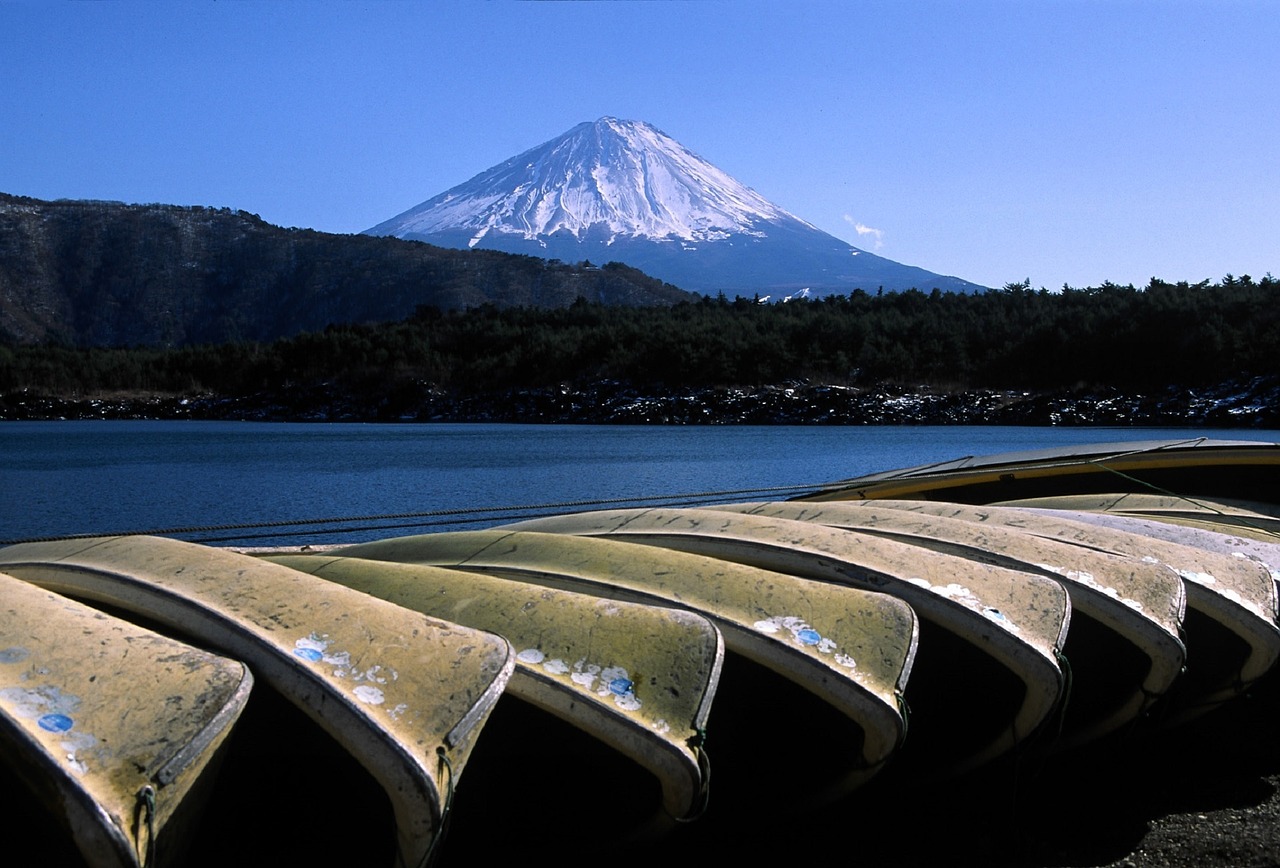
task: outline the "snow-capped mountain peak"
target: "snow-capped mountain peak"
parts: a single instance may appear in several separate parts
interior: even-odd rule
[[[722,239],[731,233],[756,233],[760,221],[798,220],[648,123],[606,117],[578,125],[561,136],[517,156],[369,231],[375,234],[415,235],[469,229],[473,247],[490,232],[511,233],[529,239],[563,232],[575,237],[611,240],[619,236],[696,242]]]
[[[457,248],[476,247],[571,261],[623,262],[689,291],[786,296],[808,287],[813,297],[862,289],[942,288],[969,292],[982,287],[888,260],[854,247],[785,211],[648,123],[606,117],[577,125],[564,134],[508,160],[367,231]]]

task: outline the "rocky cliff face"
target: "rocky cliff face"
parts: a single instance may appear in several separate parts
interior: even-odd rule
[[[485,304],[561,307],[581,297],[613,304],[669,304],[691,296],[628,267],[584,267],[486,251],[446,250],[419,243],[360,235],[336,235],[271,226],[252,214],[224,209],[79,201],[48,202],[0,194],[0,342],[31,343],[54,341],[80,346],[184,345],[246,340],[267,341],[334,324],[400,320],[423,304],[449,310]]]

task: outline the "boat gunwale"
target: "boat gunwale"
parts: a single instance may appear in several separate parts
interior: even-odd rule
[[[1142,470],[1175,470],[1188,466],[1189,457],[1194,456],[1195,466],[1240,467],[1261,463],[1280,466],[1280,442],[1199,439],[1186,441],[1142,441],[1095,444],[983,456],[971,456],[907,468],[877,472],[830,483],[813,492],[793,498],[799,501],[815,501],[920,497],[927,494],[933,499],[951,489],[1012,481],[1040,480],[1077,475],[1136,472]],[[1072,448],[1087,448],[1095,451],[1071,452]]]
[[[242,714],[254,686],[253,674],[242,661],[200,648],[0,569],[0,580],[6,588],[6,604],[13,608],[15,623],[34,609],[40,622],[27,622],[18,628],[38,642],[19,645],[28,653],[4,665],[41,662],[35,672],[23,671],[18,683],[67,685],[66,659],[50,660],[50,645],[74,647],[90,643],[99,664],[107,653],[108,665],[136,667],[170,663],[182,667],[194,683],[194,673],[207,667],[221,674],[224,687],[194,697],[184,692],[168,699],[192,699],[191,709],[212,703],[210,713],[191,718],[198,725],[179,734],[167,729],[149,763],[119,752],[140,748],[126,737],[101,739],[100,700],[83,707],[84,694],[77,694],[72,730],[93,737],[91,765],[77,769],[71,764],[84,744],[55,751],[8,709],[0,706],[0,740],[16,749],[4,752],[4,761],[33,792],[51,791],[59,797],[53,816],[66,829],[88,865],[139,865],[147,852],[173,837],[168,828],[186,798],[200,787]],[[132,809],[149,789],[154,796],[151,822],[126,828],[128,815],[111,809],[122,808],[121,769],[140,789],[129,794]],[[113,689],[95,674],[86,680],[104,690]],[[160,706],[172,724],[173,708],[164,702]],[[131,721],[127,731],[138,732],[142,721]],[[186,771],[194,775],[170,792]],[[124,715],[135,717],[140,707],[134,704]],[[27,682],[31,673],[42,677],[40,682]],[[105,798],[117,797],[110,809]],[[106,749],[106,762],[97,750]],[[40,630],[56,630],[56,637]]]
[[[1150,663],[1147,671],[1134,696],[1105,720],[1077,735],[1076,740],[1092,738],[1135,718],[1171,690],[1185,662],[1187,649],[1179,633],[1186,600],[1185,582],[1168,566],[1144,564],[1136,558],[1083,549],[1093,556],[1116,562],[1107,566],[1122,570],[1128,564],[1160,571],[1174,590],[1172,623],[1159,619],[1144,607],[1136,608],[1125,598],[1108,594],[1099,585],[1086,583],[1049,566],[1024,559],[1001,548],[982,548],[978,543],[912,529],[889,522],[882,524],[856,524],[847,516],[826,514],[844,505],[856,510],[873,509],[878,501],[850,501],[825,503],[814,508],[795,501],[724,504],[710,508],[728,512],[801,521],[896,541],[940,553],[1042,576],[1062,584],[1072,599],[1072,619],[1081,614],[1092,619],[1138,650]],[[974,532],[1047,547],[1067,549],[1068,543],[1028,535],[1003,527],[978,527],[940,516],[929,516],[940,522],[943,529],[952,524],[965,524],[957,531],[972,527]],[[796,516],[787,513],[812,508],[813,515]],[[914,514],[902,511],[904,523]],[[1065,635],[1059,643],[1065,646]]]
[[[665,810],[676,820],[692,819],[705,793],[705,762],[689,741],[696,738],[699,731],[704,730],[718,682],[725,651],[723,638],[713,623],[689,610],[638,604],[650,609],[665,608],[703,621],[710,630],[714,648],[694,713],[683,740],[669,739],[653,728],[652,722],[621,713],[597,692],[555,677],[515,655],[516,665],[506,689],[513,695],[577,727],[638,763],[653,770],[663,785]],[[358,567],[394,566],[408,569],[421,568],[455,572],[466,575],[468,571],[434,565],[383,561],[329,553],[310,555],[265,555],[264,559],[324,578],[328,568],[348,564]],[[654,762],[645,747],[656,748],[662,761]],[[490,627],[475,628],[506,635]],[[315,562],[315,569],[308,568],[307,561]],[[344,585],[343,579],[326,579]],[[588,595],[566,592],[581,598]]]
[[[100,537],[74,541],[85,545],[56,559],[3,560],[5,554],[49,545],[45,543],[20,544],[0,550],[0,572],[32,570],[46,578],[18,577],[65,595],[93,600],[144,616],[184,636],[194,635],[236,657],[252,661],[262,680],[288,699],[360,761],[386,791],[396,818],[398,859],[414,862],[427,857],[438,842],[447,804],[433,754],[419,756],[408,744],[378,724],[344,691],[335,691],[325,677],[288,651],[260,627],[249,627],[213,605],[113,568],[74,562],[99,546],[124,539],[134,542],[147,537]],[[514,652],[507,640],[497,637],[506,648],[505,664],[469,706],[466,715],[445,734],[446,739],[464,739],[499,698],[514,667]],[[421,804],[429,810],[425,827],[414,804]],[[66,584],[72,577],[87,579],[87,583]],[[453,787],[451,770],[448,788]]]
[[[909,618],[910,632],[903,664],[894,683],[877,689],[827,659],[756,630],[748,622],[716,610],[710,602],[681,595],[678,600],[631,584],[605,583],[561,564],[508,562],[486,557],[485,552],[496,551],[499,544],[532,540],[542,543],[621,547],[640,545],[591,537],[500,529],[430,534],[380,541],[402,543],[418,540],[444,542],[463,539],[477,543],[464,558],[420,558],[404,562],[429,563],[470,572],[501,576],[598,596],[603,592],[611,598],[694,611],[712,622],[721,632],[729,649],[793,681],[820,700],[832,705],[864,729],[863,758],[857,768],[873,771],[882,767],[905,738],[907,725],[903,691],[916,654],[919,634],[918,618],[913,610],[892,597],[895,611]],[[804,581],[793,575],[728,563],[789,584]],[[711,566],[719,560],[676,551],[679,558],[691,557]],[[650,557],[664,557],[658,547],[645,547]],[[349,547],[369,558],[366,548],[377,543]],[[811,682],[814,667],[827,674]],[[886,595],[852,588],[857,594]],[[878,737],[882,730],[892,733],[888,739]],[[872,727],[860,722],[865,717]]]
[[[544,530],[566,520],[609,517],[621,523],[611,528],[572,529],[572,525],[560,532],[578,535],[624,539],[658,547],[697,553],[829,583],[841,584],[898,596],[920,615],[994,660],[1024,686],[1024,699],[1009,727],[955,766],[957,772],[967,771],[1026,741],[1046,723],[1061,700],[1066,681],[1061,666],[1061,644],[1070,621],[1070,597],[1059,582],[1026,573],[1027,585],[1040,583],[1042,590],[1060,593],[1062,614],[1056,636],[1044,647],[1014,634],[972,608],[899,577],[890,576],[895,590],[871,586],[835,567],[837,561],[858,570],[884,575],[852,560],[844,553],[785,544],[714,532],[715,520],[752,518],[708,509],[637,508],[572,514],[517,522],[500,527],[506,530]],[[766,563],[739,555],[744,548],[771,556],[801,557],[805,566],[821,565],[821,569],[787,570],[770,561]],[[672,529],[670,523],[679,518],[686,520],[708,519],[708,528]],[[668,527],[637,528],[642,515],[646,521],[668,521]],[[687,548],[679,544],[702,538],[708,544]],[[975,565],[1010,577],[1015,571]],[[808,524],[780,519],[775,521],[818,529]],[[969,632],[978,625],[977,638]],[[845,532],[829,529],[834,534]]]

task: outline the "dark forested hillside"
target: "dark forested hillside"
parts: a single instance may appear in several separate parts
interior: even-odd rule
[[[562,307],[580,297],[615,305],[667,305],[692,296],[625,266],[589,267],[486,251],[447,250],[420,243],[358,235],[336,235],[273,226],[248,213],[223,209],[78,201],[49,202],[0,194],[0,344],[56,343],[73,346],[181,346],[242,341],[268,341],[337,324],[402,320],[423,304],[446,310],[480,305]]]
[[[0,347],[0,389],[60,394],[129,390],[237,394],[295,384],[328,383],[364,391],[388,391],[409,383],[463,394],[613,380],[653,389],[774,384],[796,379],[835,385],[893,384],[951,389],[1053,390],[1083,388],[1148,390],[1170,385],[1195,387],[1243,377],[1280,375],[1280,283],[1269,276],[1259,281],[1230,277],[1217,284],[1170,284],[1154,281],[1144,289],[1111,285],[1051,293],[1015,285],[980,295],[917,292],[851,295],[773,304],[709,297],[664,307],[620,307],[580,299],[568,307],[549,309],[487,305],[463,311],[425,307],[397,324],[334,326],[269,343],[246,341],[178,348],[76,350],[64,347]]]
[[[690,295],[618,263],[571,265],[487,251],[452,251],[390,238],[339,236],[270,226],[251,214],[224,210],[82,202],[43,202],[0,195],[0,418],[45,417],[60,411],[32,409],[33,395],[62,399],[110,395],[199,395],[208,400],[253,398],[268,416],[305,417],[309,401],[351,418],[524,418],[508,408],[527,400],[565,419],[583,418],[590,403],[671,401],[684,390],[767,389],[786,384],[842,389],[865,403],[880,389],[948,394],[990,389],[1025,396],[1073,393],[1149,395],[1175,387],[1189,407],[1207,388],[1233,394],[1250,419],[1276,418],[1276,407],[1248,410],[1248,402],[1267,404],[1280,382],[1280,280],[1228,276],[1220,281],[1033,291],[1026,282],[975,295],[938,292],[864,293],[772,304]],[[725,405],[713,413],[755,418]]]

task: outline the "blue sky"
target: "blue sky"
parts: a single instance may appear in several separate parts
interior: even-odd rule
[[[361,231],[583,121],[606,115],[648,121],[782,207],[838,237],[892,259],[992,286],[1029,278],[1035,287],[1202,279],[1280,271],[1280,7],[1270,0],[959,0],[952,2],[701,0],[661,2],[181,2],[47,3],[0,0],[0,191],[43,198],[85,198],[223,206],[253,211],[272,223],[337,232]]]

